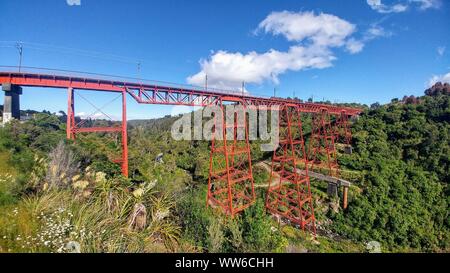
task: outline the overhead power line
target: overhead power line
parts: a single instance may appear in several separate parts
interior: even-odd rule
[[[103,52],[86,50],[68,47],[50,45],[48,44],[37,43],[16,41],[0,41],[0,47],[14,47],[18,44],[21,44],[25,48],[44,51],[50,52],[54,52],[73,55],[89,57],[107,60],[133,64],[138,65],[142,62],[137,59],[122,56],[114,54],[105,53]]]

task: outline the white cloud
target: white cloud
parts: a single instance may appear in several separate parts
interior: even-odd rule
[[[348,39],[346,46],[347,51],[351,53],[352,54],[358,53],[362,51],[366,43],[380,37],[389,37],[393,35],[391,31],[387,31],[382,27],[377,24],[379,23],[373,23],[375,24],[371,24],[370,28],[366,30],[361,39],[357,40],[353,38]]]
[[[381,0],[367,0],[367,4],[374,10],[380,13],[399,13],[404,12],[408,9],[408,5],[406,4],[397,4],[389,6],[382,3]]]
[[[352,37],[356,30],[356,26],[345,20],[331,14],[308,12],[296,12],[283,11],[270,13],[258,26],[254,33],[263,32],[267,34],[279,35],[294,43],[287,51],[279,51],[274,49],[261,53],[253,51],[247,53],[235,52],[230,52],[223,50],[212,52],[208,59],[200,60],[201,71],[187,78],[187,82],[194,85],[203,86],[208,75],[208,86],[223,89],[241,90],[242,82],[260,84],[268,80],[277,83],[279,75],[291,71],[298,71],[308,69],[320,69],[331,67],[336,58],[332,49],[343,48],[351,54],[360,53],[364,48],[366,43],[379,37],[388,37],[393,34],[386,30],[377,23],[372,24],[358,39]]]
[[[405,0],[396,4],[390,5],[383,4],[381,0],[367,0],[367,4],[374,10],[380,13],[399,13],[407,11],[411,5],[417,5],[420,10],[426,10],[432,8],[436,9],[440,8],[442,4],[440,0]]]
[[[266,80],[271,80],[278,84],[278,76],[288,70],[298,71],[298,70],[314,68],[324,68],[332,66],[332,61],[336,59],[327,47],[311,46],[307,47],[301,46],[293,46],[286,52],[281,52],[273,49],[261,54],[253,51],[245,54],[239,52],[233,53],[221,50],[215,53],[207,60],[200,61],[202,71],[187,78],[188,83],[196,85],[204,85],[206,75],[208,75],[208,85],[217,88],[239,90],[243,81],[247,83],[253,83],[260,84]]]
[[[336,59],[332,51],[333,48],[344,47],[351,53],[359,53],[363,48],[365,44],[350,37],[357,29],[354,25],[336,16],[322,13],[316,15],[314,12],[300,12],[296,13],[287,11],[273,12],[260,23],[256,32],[262,31],[275,35],[281,35],[289,41],[299,43],[290,47],[288,51],[284,52],[272,49],[264,53],[258,53],[254,51],[245,54],[238,52],[229,52],[222,50],[212,53],[209,58],[200,61],[201,71],[187,78],[188,83],[203,86],[205,81],[205,76],[208,75],[208,86],[240,90],[242,82],[260,84],[269,79],[278,84],[278,76],[290,70],[295,71],[307,69],[322,69],[332,66],[332,62]]]
[[[426,10],[432,8],[436,9],[440,8],[442,3],[441,2],[440,0],[410,0],[410,2],[419,4],[419,9],[424,10]]]
[[[388,37],[392,36],[392,33],[389,31],[387,31],[382,27],[377,24],[372,24],[370,28],[366,31],[364,40],[365,39],[367,41],[380,37]]]
[[[440,46],[437,48],[437,52],[439,56],[443,56],[445,54],[446,48],[445,46]]]
[[[435,83],[440,82],[445,83],[449,83],[450,85],[450,72],[444,75],[433,75],[431,79],[429,80],[428,85],[430,87],[434,85]]]
[[[75,6],[73,5],[80,6],[81,4],[81,0],[66,0],[67,4],[70,6]]]
[[[340,46],[344,44],[345,39],[355,31],[356,27],[352,24],[336,16],[322,13],[316,16],[313,12],[302,12],[296,13],[294,12],[284,11],[282,12],[273,12],[265,19],[260,23],[258,29],[263,30],[267,33],[271,33],[275,35],[283,35],[290,41],[298,41],[308,40],[317,45],[332,46]]]
[[[81,118],[84,119],[100,120],[105,119],[109,120],[110,118],[113,120],[120,120],[118,117],[114,116],[108,116],[102,113],[99,113],[89,114],[85,112],[78,112],[80,113],[76,113],[76,116]]]
[[[362,51],[364,47],[364,43],[360,41],[356,40],[353,38],[352,38],[347,41],[346,48],[351,54],[355,54],[358,53]]]

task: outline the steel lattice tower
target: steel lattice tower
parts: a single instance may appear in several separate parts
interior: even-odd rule
[[[350,128],[348,117],[348,116],[345,110],[343,111],[342,111],[340,115],[337,115],[335,126],[335,141],[346,145],[349,146],[351,145],[352,135]]]
[[[220,102],[222,117],[214,116],[214,123],[213,136],[211,144],[210,163],[210,171],[208,183],[207,205],[220,207],[227,214],[233,216],[253,204],[255,200],[255,194],[250,151],[249,134],[245,109],[243,106],[242,111],[234,112],[227,118],[227,114],[226,107]],[[216,129],[220,132],[222,139],[216,139]]]
[[[340,173],[337,158],[337,154],[335,144],[335,132],[332,127],[329,113],[327,108],[321,108],[318,112],[314,113],[312,123],[312,132],[309,147],[310,168],[313,170],[317,169],[326,170],[328,175],[334,177],[339,177]]]
[[[274,151],[272,163],[272,171],[266,198],[266,209],[277,217],[281,217],[298,226],[304,230],[308,228],[315,236],[316,232],[314,211],[307,165],[307,160],[304,143],[301,118],[301,113],[299,108],[291,105],[284,105],[280,108],[279,119],[280,145],[278,149]],[[298,164],[306,168],[301,170]],[[274,177],[277,177],[274,182]]]

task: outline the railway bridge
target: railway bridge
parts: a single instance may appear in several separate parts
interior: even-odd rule
[[[327,181],[339,181],[339,167],[337,161],[336,142],[341,142],[350,148],[351,136],[349,118],[358,115],[362,110],[325,104],[311,103],[274,97],[270,98],[254,96],[247,93],[223,91],[209,88],[188,87],[157,82],[148,82],[137,79],[127,80],[105,75],[93,74],[85,75],[75,72],[56,70],[47,70],[46,72],[0,71],[0,83],[5,94],[3,120],[7,121],[13,118],[20,119],[20,97],[22,93],[22,87],[36,87],[62,89],[67,90],[67,138],[75,140],[79,134],[103,132],[121,134],[121,158],[114,161],[121,165],[123,176],[128,176],[127,98],[130,97],[140,104],[178,105],[207,107],[218,106],[224,111],[226,103],[239,104],[245,108],[278,106],[279,118],[280,145],[273,153],[271,177],[266,197],[266,207],[269,212],[315,234],[315,220],[309,170],[319,169],[326,170]],[[227,140],[227,128],[232,128],[235,132],[239,129],[237,118],[229,124],[224,117],[222,129],[223,139],[212,139],[211,147],[207,199],[207,205],[217,207],[231,217],[252,205],[256,198],[252,170],[252,162],[248,132],[248,124],[245,124],[245,140],[238,140],[234,132],[232,140]],[[122,117],[120,126],[102,127],[82,127],[83,122],[76,124],[74,90],[88,90],[96,92],[112,92],[122,95]],[[309,147],[305,147],[302,119],[306,113],[312,115],[312,132],[310,138]],[[349,190],[344,184],[344,201]],[[279,179],[278,183],[272,183],[273,177]],[[311,172],[316,178],[321,176]]]

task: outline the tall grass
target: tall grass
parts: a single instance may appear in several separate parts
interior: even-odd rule
[[[36,188],[36,193],[22,198],[15,205],[0,206],[0,252],[71,252],[76,245],[75,251],[86,252],[172,252],[182,248],[183,244],[179,242],[180,230],[172,213],[174,201],[168,196],[154,191],[154,183],[145,183],[139,186],[132,185],[129,181],[121,177],[107,178],[104,173],[91,171],[89,167],[77,176],[67,167],[63,167],[64,172],[60,172],[61,163],[56,175],[52,175],[50,184],[47,176],[35,175],[42,181],[32,183]],[[136,229],[130,222],[136,206],[150,212],[144,214],[140,229]],[[49,162],[43,162],[39,159],[36,164],[42,163],[41,169],[48,169],[55,174],[54,158]],[[60,175],[60,173],[70,173],[70,175]],[[71,163],[67,165],[78,166]]]

